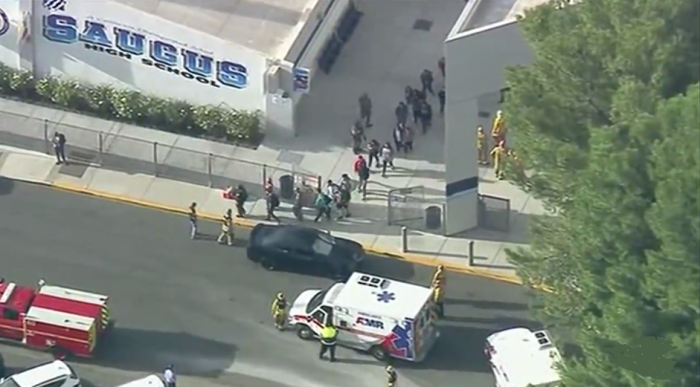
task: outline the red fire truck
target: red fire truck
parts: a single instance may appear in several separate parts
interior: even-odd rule
[[[0,279],[0,339],[18,341],[31,348],[51,351],[58,358],[64,358],[71,355],[82,357],[92,357],[99,340],[111,326],[108,303],[108,296],[57,286],[48,285],[41,279],[36,288],[23,286]]]

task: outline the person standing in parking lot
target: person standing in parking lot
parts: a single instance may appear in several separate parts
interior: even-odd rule
[[[174,372],[174,368],[173,365],[169,365],[169,367],[168,365],[164,371],[163,376],[163,377],[166,387],[176,387],[176,376]]]
[[[431,280],[431,284],[438,284],[442,287],[446,286],[446,275],[445,268],[443,265],[439,265],[434,273],[432,278]]]
[[[196,202],[192,202],[190,206],[189,207],[189,214],[188,212],[190,227],[190,238],[192,239],[196,239],[198,233],[197,222]]]
[[[228,246],[233,246],[233,235],[234,237],[233,228],[233,221],[232,210],[228,209],[224,215],[222,219],[221,232],[217,240],[218,243],[223,244],[224,240]]]
[[[432,286],[433,296],[433,302],[435,309],[435,314],[438,319],[442,319],[444,316],[444,298],[445,296],[443,287],[439,281],[435,281]]]
[[[335,352],[337,336],[338,333],[336,328],[331,324],[329,324],[321,330],[320,335],[321,346],[319,354],[319,359],[323,359],[326,352],[329,352],[330,358],[330,362],[335,362]]]

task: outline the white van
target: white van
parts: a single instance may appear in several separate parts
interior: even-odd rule
[[[336,283],[327,290],[315,289],[303,291],[292,303],[289,314],[290,325],[296,329],[299,337],[306,340],[317,338],[322,329],[331,322],[338,331],[337,341],[339,345],[367,352],[379,360],[395,358],[416,362],[423,360],[438,338],[439,333],[432,318],[432,289],[425,287],[363,273],[352,273],[346,283]]]
[[[543,330],[533,332],[526,328],[514,328],[501,331],[488,336],[484,351],[489,361],[496,380],[496,387],[559,387],[561,379],[555,365],[562,360],[559,351],[553,344],[548,333]]]
[[[136,380],[117,386],[118,387],[165,387],[164,381],[157,375],[153,374],[143,378]]]

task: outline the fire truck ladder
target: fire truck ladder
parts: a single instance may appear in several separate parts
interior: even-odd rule
[[[109,306],[105,304],[102,308],[101,313],[101,321],[102,327],[101,325],[102,330],[104,330],[108,327],[110,320],[110,315]]]

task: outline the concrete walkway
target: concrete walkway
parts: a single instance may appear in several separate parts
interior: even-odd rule
[[[71,191],[95,195],[106,198],[169,211],[184,213],[191,202],[197,202],[201,217],[218,220],[227,209],[234,207],[234,202],[223,199],[221,190],[143,174],[132,174],[110,170],[84,164],[56,165],[54,158],[41,153],[0,145],[0,177],[37,183]],[[467,255],[469,240],[444,237],[416,232],[409,232],[406,252],[402,251],[400,228],[376,223],[367,219],[353,217],[349,220],[314,223],[309,219],[305,224],[313,227],[317,226],[329,231],[358,241],[369,251],[427,265],[443,264],[457,271],[518,283],[512,267],[503,266],[503,251],[498,250],[496,255],[489,255],[495,250],[487,243],[475,242],[474,265],[470,267]],[[237,225],[250,228],[259,222],[264,222],[265,204],[263,199],[252,199],[246,206],[250,217],[237,220]],[[283,223],[296,223],[288,203],[283,203],[278,214]]]
[[[350,150],[349,127],[359,114],[357,100],[361,93],[368,92],[373,101],[375,126],[369,130],[368,137],[388,141],[394,118],[393,109],[402,98],[405,85],[418,86],[421,69],[431,69],[436,75],[436,91],[443,87],[436,60],[442,55],[444,39],[464,5],[464,0],[446,0],[435,6],[435,1],[388,2],[358,0],[357,4],[365,14],[356,32],[346,46],[330,75],[321,74],[314,78],[311,93],[303,99],[298,111],[300,134],[296,139],[281,141],[269,137],[255,150],[95,118],[0,98],[0,144],[36,151],[32,153],[7,148],[0,159],[0,173],[44,183],[99,191],[135,200],[181,208],[193,200],[216,216],[231,203],[224,202],[216,188],[244,183],[253,199],[261,198],[263,175],[277,180],[280,175],[293,174],[311,185],[320,180],[337,179],[344,173],[351,172],[354,156]],[[444,202],[444,130],[441,117],[436,117],[433,129],[426,135],[417,135],[414,154],[397,156],[396,169],[383,178],[372,174],[367,201],[353,201],[353,220],[324,225],[338,232],[346,233],[368,246],[395,252],[400,250],[399,227],[388,227],[387,193],[393,189],[423,186],[426,201]],[[434,263],[437,259],[464,268],[469,241],[475,241],[476,263],[493,271],[512,273],[513,268],[506,260],[505,249],[526,248],[528,244],[527,226],[530,218],[544,213],[541,204],[507,182],[498,181],[490,168],[480,168],[479,192],[484,194],[510,199],[509,233],[477,229],[454,238],[447,238],[412,230],[408,249],[417,257]],[[42,152],[49,152],[47,138],[57,129],[68,137],[68,157],[86,163],[84,167],[57,167]],[[253,200],[250,204],[252,213],[261,216],[264,207]],[[499,108],[495,99],[485,110],[492,115]],[[290,214],[283,210],[280,214],[291,222]],[[431,102],[437,110],[437,98],[431,97]],[[416,225],[403,222],[411,229]]]

